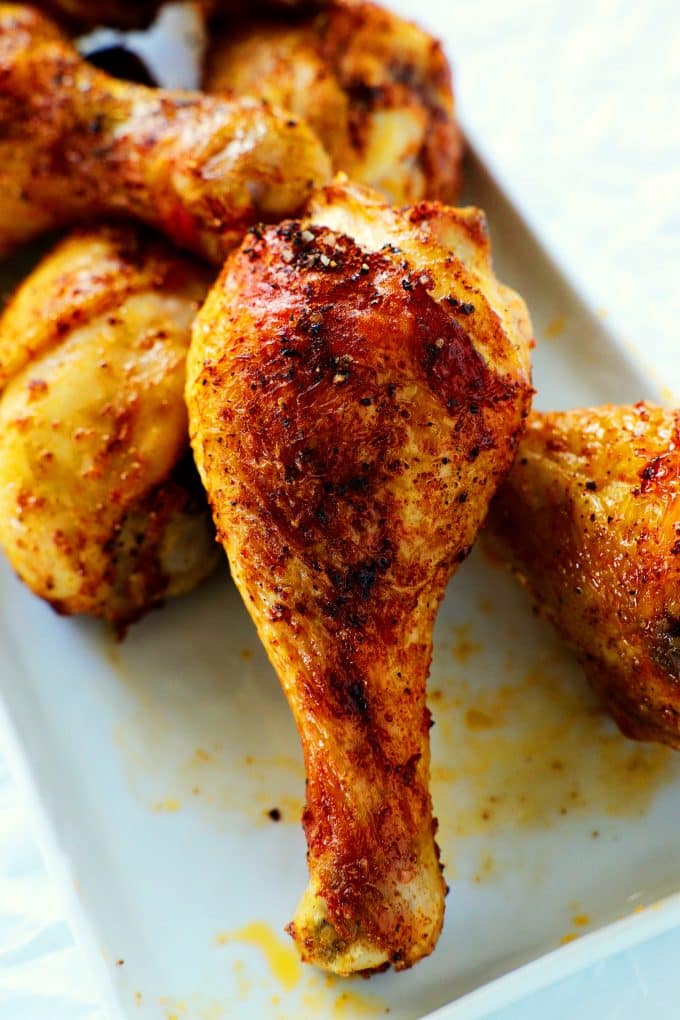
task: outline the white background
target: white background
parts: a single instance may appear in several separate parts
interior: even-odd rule
[[[680,168],[680,87],[680,33],[678,5],[668,0],[645,3],[574,0],[564,4],[526,0],[393,0],[393,7],[418,17],[436,31],[445,19],[457,43],[453,57],[461,111],[515,199],[594,306],[604,314],[668,390],[680,393],[680,362],[677,357],[680,310],[678,275]],[[47,877],[34,844],[26,805],[0,759],[0,1018],[6,1020],[100,1020],[101,1014],[87,969],[72,941],[57,891]],[[600,964],[494,1015],[494,1020],[536,1020],[551,1016],[586,1020],[678,1017],[680,930]]]

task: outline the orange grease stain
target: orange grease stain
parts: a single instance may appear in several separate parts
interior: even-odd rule
[[[165,1020],[204,1020],[224,1020],[232,1013],[217,1001],[207,1002],[192,996],[187,999],[176,999],[169,997],[161,997],[159,1003],[164,1009]]]
[[[314,974],[308,975],[302,998],[302,1003],[309,1017],[329,1016],[351,1020],[362,1017],[373,1017],[388,1014],[391,1010],[380,997],[373,995],[362,995],[346,985],[356,983],[350,979],[327,975],[320,979]]]
[[[623,737],[601,709],[585,683],[579,684],[559,669],[559,663],[548,660],[527,672],[520,680],[491,689],[454,677],[444,690],[438,688],[430,694],[436,724],[433,734],[432,782],[433,797],[444,840],[515,829],[554,827],[566,816],[603,813],[613,817],[633,817],[643,815],[662,786],[674,775],[673,751],[663,746],[638,744]]]
[[[477,642],[472,640],[470,636],[470,629],[468,625],[460,625],[452,628],[455,639],[453,647],[453,654],[454,658],[458,663],[463,665],[467,664],[471,657],[480,651],[482,646]]]
[[[154,811],[161,813],[174,813],[180,810],[181,806],[181,802],[175,798],[166,798],[154,804]]]
[[[216,944],[222,946],[234,941],[253,946],[260,950],[266,961],[273,977],[287,990],[292,990],[298,983],[302,975],[302,967],[296,951],[291,945],[286,943],[265,922],[253,921],[234,931],[221,933],[216,938]]]
[[[544,329],[543,334],[546,339],[555,339],[561,335],[565,330],[567,326],[567,321],[565,315],[555,315],[550,321]]]
[[[358,1017],[373,1017],[383,1014],[385,1010],[384,1003],[377,999],[361,996],[351,991],[347,991],[340,994],[333,1004],[331,1011],[333,1017],[353,1018]]]

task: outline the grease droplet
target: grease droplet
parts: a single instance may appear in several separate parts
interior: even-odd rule
[[[295,950],[279,938],[266,922],[255,921],[233,931],[221,933],[216,937],[216,944],[222,946],[232,942],[238,942],[254,946],[262,952],[272,974],[284,988],[290,990],[298,984],[302,973],[301,964]]]
[[[544,329],[543,334],[546,339],[555,339],[561,335],[565,330],[567,326],[567,321],[564,315],[555,315],[550,321]]]

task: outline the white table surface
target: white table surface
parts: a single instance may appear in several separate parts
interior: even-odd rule
[[[573,0],[563,4],[533,0],[391,0],[395,9],[417,15],[435,29],[446,20],[458,41],[453,56],[461,110],[513,194],[572,277],[669,390],[680,394],[678,252],[680,245],[680,115],[680,7],[670,0],[633,5],[622,0]],[[49,879],[35,844],[27,805],[7,770],[0,750],[0,1017],[9,1020],[104,1020],[88,970],[73,942],[56,886]],[[546,1017],[677,1020],[680,1013],[680,929],[596,965],[493,1015],[493,1020],[542,1020]]]

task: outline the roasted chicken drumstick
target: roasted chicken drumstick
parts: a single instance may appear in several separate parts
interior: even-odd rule
[[[680,749],[680,413],[642,404],[533,415],[513,469],[495,501],[490,516],[492,545],[507,559],[540,608],[577,653],[592,685],[626,736],[644,740],[656,740]]]
[[[164,598],[187,591],[210,573],[216,561],[216,546],[209,511],[190,455],[183,390],[191,324],[209,284],[205,270],[130,227],[100,227],[78,232],[56,246],[20,287],[0,319],[0,542],[16,572],[35,592],[63,613],[83,613],[104,617],[122,627]]]
[[[308,126],[247,97],[233,102],[216,97],[153,89],[112,78],[83,61],[54,25],[29,6],[0,5],[0,254],[52,227],[110,213],[134,217],[161,229],[176,243],[219,263],[253,222],[279,219],[300,210],[315,183],[325,182],[329,168],[327,156]]]
[[[424,31],[374,3],[333,0],[322,11],[286,21],[253,17],[215,36],[208,51],[204,86],[208,91],[261,96],[307,120],[331,156],[334,169],[346,172],[354,180],[378,189],[394,204],[407,204],[426,198],[454,202],[460,185],[461,137],[455,120],[450,71],[440,44]]]
[[[60,19],[75,29],[93,28],[99,25],[125,28],[140,27],[148,23],[165,0],[40,0],[34,5],[46,10],[53,16]],[[260,0],[195,0],[206,15],[229,18],[240,15],[246,7],[252,11],[253,6],[285,11],[322,5],[322,0]]]
[[[289,700],[303,745],[307,777],[305,823],[311,880],[290,930],[304,959],[336,973],[408,967],[432,950],[442,927],[444,896],[429,789],[429,713],[424,702],[435,615],[450,575],[468,553],[495,489],[509,467],[530,401],[529,324],[523,301],[493,278],[483,216],[475,209],[457,210],[426,203],[398,213],[374,193],[340,180],[317,195],[305,219],[253,231],[227,263],[195,322],[188,369],[187,390],[193,450],[237,583]]]

